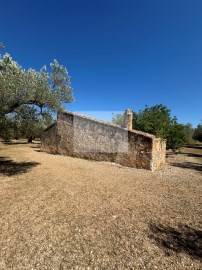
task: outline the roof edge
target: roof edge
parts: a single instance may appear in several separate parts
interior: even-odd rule
[[[86,119],[87,120],[89,120],[97,123],[104,124],[109,126],[118,128],[124,130],[128,131],[129,132],[134,133],[145,136],[146,137],[152,138],[153,139],[157,138],[162,139],[159,137],[155,136],[155,135],[144,132],[137,130],[134,129],[130,130],[129,130],[125,128],[120,126],[121,125],[114,124],[109,122],[96,119],[85,115],[72,112],[68,111],[64,110],[66,111],[62,111],[59,115],[65,114],[69,115],[67,114],[74,116]]]
[[[57,121],[53,123],[45,129],[44,128],[43,132],[48,130],[54,126],[57,125]]]

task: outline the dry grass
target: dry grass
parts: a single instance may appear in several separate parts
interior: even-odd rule
[[[0,144],[0,196],[1,200],[0,209],[0,269],[14,269],[18,270],[41,269],[168,269],[197,269],[201,269],[202,249],[201,194],[202,188],[202,148],[185,148],[181,154],[168,157],[168,162],[161,170],[153,172],[128,168],[108,163],[83,160],[69,157],[50,155],[39,151],[36,145],[18,144],[6,145]]]

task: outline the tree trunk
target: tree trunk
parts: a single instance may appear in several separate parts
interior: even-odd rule
[[[32,136],[28,138],[28,143],[32,143],[33,138],[32,137]]]

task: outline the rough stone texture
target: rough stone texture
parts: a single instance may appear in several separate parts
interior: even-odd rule
[[[163,140],[159,138],[154,138],[153,140],[152,159],[152,170],[156,170],[155,169],[160,167],[161,165],[165,163],[166,155],[166,144],[165,140]]]
[[[132,130],[132,126],[133,114],[132,110],[128,109],[125,111],[124,118],[125,118],[124,121],[124,127],[128,129],[128,130]]]
[[[57,131],[58,131],[57,127],[57,123],[54,123],[45,130],[42,135],[42,147],[48,152],[53,154],[57,154],[58,153],[57,149],[58,141]]]
[[[49,153],[67,155],[75,157],[95,160],[100,161],[105,161],[114,162],[126,166],[154,170],[160,167],[165,161],[165,152],[166,146],[165,141],[150,134],[134,130],[128,130],[117,125],[110,124],[84,116],[68,112],[65,112],[59,115],[57,122],[45,130],[42,135],[42,144],[41,149]]]

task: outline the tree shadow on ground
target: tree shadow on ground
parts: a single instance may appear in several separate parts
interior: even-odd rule
[[[165,226],[160,224],[157,225],[151,222],[149,226],[150,232],[148,236],[148,237],[156,242],[157,246],[161,248],[165,253],[167,256],[171,255],[169,251],[172,251],[178,253],[185,253],[189,255],[193,258],[202,261],[202,231],[192,228],[184,224],[182,224],[178,225],[178,228],[174,228],[169,226]]]
[[[29,144],[26,142],[21,142],[23,141],[19,142],[2,142],[3,144],[8,145],[20,145]]]
[[[27,142],[27,140],[11,141],[6,142],[1,140],[0,140],[0,142],[6,145],[30,145],[30,143]],[[31,145],[40,145],[40,141],[33,141],[31,144]]]
[[[166,153],[166,158],[175,158],[176,156],[176,154],[174,153]]]
[[[186,148],[191,148],[198,149],[202,149],[202,144],[198,145],[187,145]]]
[[[175,167],[179,167],[185,169],[189,169],[198,171],[202,173],[202,165],[200,163],[188,162],[185,162],[181,163],[171,163],[170,165]]]
[[[30,146],[30,148],[35,148],[33,149],[40,148],[41,148],[41,145],[39,144],[35,144],[35,146]]]
[[[180,155],[184,155],[190,157],[194,157],[201,158],[202,156],[202,154],[192,153],[180,153]]]
[[[35,162],[16,162],[12,160],[8,159],[5,157],[0,157],[0,174],[2,174],[8,176],[16,175],[21,174],[28,172],[32,168],[40,164],[41,163]]]

